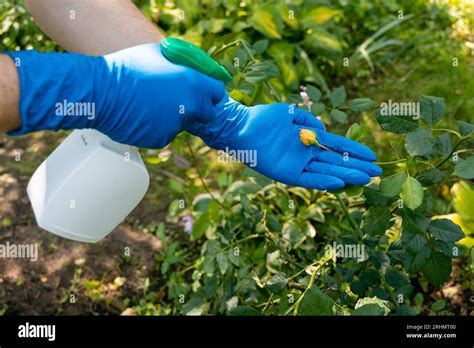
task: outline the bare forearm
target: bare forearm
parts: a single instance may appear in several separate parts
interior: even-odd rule
[[[0,55],[0,132],[7,132],[19,128],[21,124],[19,113],[19,81],[16,68],[11,58],[5,55]]]
[[[163,37],[156,27],[142,14],[130,0],[26,0],[25,4],[39,26],[43,31],[65,49],[71,52],[76,52],[94,55],[106,54],[130,47],[146,43],[153,43],[161,41]]]

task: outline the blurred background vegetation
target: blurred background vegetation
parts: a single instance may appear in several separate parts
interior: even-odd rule
[[[235,77],[228,89],[232,97],[248,105],[278,101],[300,102],[300,86],[315,85],[326,97],[338,86],[344,86],[349,98],[370,97],[378,105],[389,100],[415,102],[424,94],[445,98],[446,112],[438,127],[457,129],[456,119],[472,123],[474,119],[474,2],[466,0],[435,1],[417,0],[354,1],[342,0],[243,1],[229,0],[178,0],[133,0],[143,13],[168,36],[177,36],[201,46],[228,68]],[[216,162],[216,154],[196,139],[182,133],[167,149],[141,151],[152,177],[152,185],[145,199],[121,227],[157,238],[161,244],[155,249],[151,240],[142,240],[130,231],[132,240],[109,240],[116,262],[108,266],[96,267],[103,259],[90,260],[97,254],[96,246],[83,246],[52,275],[47,273],[47,268],[29,269],[29,265],[22,265],[19,274],[1,280],[0,304],[6,313],[81,313],[174,314],[229,313],[239,308],[242,314],[283,313],[287,308],[273,308],[280,282],[274,278],[281,262],[305,266],[307,260],[314,260],[322,254],[313,253],[317,244],[331,243],[350,226],[334,197],[325,197],[320,193],[276,186],[301,203],[296,214],[282,211],[275,224],[288,225],[296,215],[306,216],[310,230],[328,236],[309,246],[301,242],[302,251],[289,247],[288,258],[263,243],[245,244],[246,265],[241,264],[231,256],[217,260],[216,268],[203,269],[202,258],[211,246],[206,242],[234,232],[218,226],[220,206],[212,198],[232,201],[234,192],[241,196],[242,186],[250,177],[264,187],[268,182],[239,166]],[[369,270],[381,268],[375,265],[349,266],[352,276],[339,270],[341,279],[327,271],[323,282],[334,299],[352,308],[359,297],[381,298],[380,307],[401,314],[472,314],[473,298],[473,258],[468,248],[464,258],[457,263],[448,287],[430,286],[416,272],[408,275],[401,269],[402,281],[382,281]],[[5,188],[0,219],[7,236],[21,238],[22,226],[34,226],[32,214],[26,202],[8,205],[7,187],[14,187],[24,199],[27,179],[39,164],[67,134],[41,134],[15,139],[1,137],[0,179]],[[0,0],[0,50],[35,49],[42,51],[61,51],[60,47],[39,30],[21,2]],[[393,161],[396,136],[380,129],[372,112],[334,114],[325,108],[318,112],[332,132],[344,134],[354,122],[368,127],[358,139],[375,149],[380,161]],[[451,190],[457,179],[440,184],[431,193],[434,201],[430,216],[455,213]],[[37,238],[53,259],[59,249],[76,250],[76,243],[59,240],[42,232],[35,232],[31,238]],[[123,243],[137,244],[138,252],[144,243],[151,261],[120,254]],[[234,67],[236,56],[243,67],[252,59],[268,63],[264,68],[264,76]],[[412,288],[406,292],[406,305],[401,310],[388,289],[408,285]],[[20,297],[15,290],[29,285],[36,290],[43,303]],[[269,195],[246,213],[264,211],[269,203],[283,197]],[[259,283],[272,276],[271,293],[262,296]],[[362,213],[356,209],[362,202],[349,199],[351,213],[359,220]],[[71,306],[67,296],[76,293],[85,306]],[[292,285],[299,291],[310,281],[310,275]],[[316,211],[305,211],[305,202],[319,202]],[[19,150],[23,157],[21,165],[10,159]],[[226,274],[232,268],[232,276],[213,277],[212,272]],[[251,44],[251,54],[240,44],[243,40]],[[395,166],[385,169],[388,176],[400,169]],[[353,286],[354,273],[364,288]],[[224,216],[229,220],[243,218],[237,214]],[[252,230],[260,228],[257,223],[244,228]],[[247,205],[239,196],[240,210]],[[258,265],[266,270],[254,272]],[[472,194],[472,184],[465,182]],[[231,251],[235,241],[226,246]]]

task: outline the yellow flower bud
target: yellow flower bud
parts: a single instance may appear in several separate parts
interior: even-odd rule
[[[300,139],[303,144],[307,146],[314,145],[318,143],[316,141],[317,139],[316,133],[312,130],[306,129],[300,129]]]

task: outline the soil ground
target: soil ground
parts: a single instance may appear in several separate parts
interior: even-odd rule
[[[77,314],[122,313],[125,309],[123,300],[138,295],[146,279],[151,276],[154,269],[154,255],[161,251],[161,243],[155,236],[134,228],[125,222],[120,225],[103,240],[95,244],[88,244],[67,240],[43,230],[37,226],[26,192],[27,183],[35,169],[60,142],[67,134],[47,132],[19,138],[13,138],[0,135],[0,244],[38,244],[38,260],[35,262],[29,259],[9,258],[0,258],[0,309],[4,314],[41,315],[64,314],[72,315]],[[146,197],[131,215],[134,219],[160,220],[164,213],[156,210],[151,205],[151,200]],[[149,191],[147,197],[155,193]]]

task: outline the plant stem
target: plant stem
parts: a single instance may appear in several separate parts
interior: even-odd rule
[[[264,82],[265,84],[269,89],[275,98],[277,102],[281,102],[282,101],[281,98],[278,93],[273,86],[268,80],[265,80]],[[252,61],[256,61],[256,59],[255,57],[248,46],[247,42],[243,40],[241,40],[242,45],[247,54],[248,54]]]
[[[462,137],[456,142],[449,155],[448,155],[440,162],[433,168],[437,168],[436,169],[440,167],[451,158],[453,154],[463,141],[469,138],[469,136],[465,136],[467,137]]]
[[[217,199],[213,194],[205,182],[198,168],[197,163],[196,157],[189,140],[190,139],[186,139],[187,146],[191,155],[191,159],[193,166],[197,172],[201,183],[206,192],[210,195],[211,198],[219,204],[222,208],[227,209],[228,207],[226,206],[218,200]]]
[[[261,312],[264,316],[265,312],[269,306],[273,298],[273,293],[272,293],[269,298]]]
[[[316,276],[316,275],[322,268],[331,258],[328,256],[319,261],[322,263],[313,270],[309,283],[308,284],[308,285],[304,291],[300,296],[296,302],[295,301],[293,315],[298,315],[299,308],[302,301],[306,293],[310,290],[314,283]],[[289,310],[290,312],[291,310],[291,306]]]
[[[363,236],[362,232],[349,212],[347,206],[338,193],[334,193],[345,215],[349,221],[351,225],[354,229],[359,235],[362,240]]]
[[[433,131],[442,131],[449,132],[456,135],[460,140],[462,138],[462,135],[459,133],[453,130],[449,129],[442,128],[439,128],[435,129],[430,129]]]
[[[231,47],[236,46],[238,46],[241,42],[243,40],[239,39],[237,40],[235,40],[225,45],[224,45],[220,48],[213,52],[212,55],[215,56],[220,53]]]
[[[189,266],[179,271],[178,273],[182,274],[187,272],[201,265],[203,261],[203,258],[201,257],[192,264]]]
[[[404,162],[408,160],[409,159],[403,158],[405,159],[394,160],[396,161],[380,162],[374,162],[375,164],[382,165],[392,164]]]
[[[264,238],[265,236],[261,234],[256,233],[243,238],[237,241],[230,244],[225,250],[227,250],[234,246],[252,239],[260,238]]]
[[[302,269],[287,279],[290,280],[296,277],[307,270],[309,268],[315,265],[321,261],[320,260],[316,261],[306,266]]]

